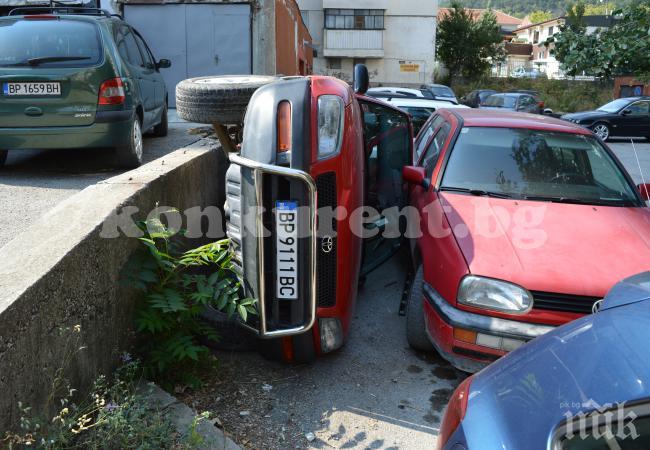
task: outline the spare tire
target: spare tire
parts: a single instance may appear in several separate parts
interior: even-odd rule
[[[180,118],[192,122],[211,124],[215,123],[224,124],[242,124],[247,106],[253,93],[259,88],[279,79],[271,76],[243,75],[235,76],[217,76],[193,78],[181,81],[176,87],[176,103],[177,113]]]

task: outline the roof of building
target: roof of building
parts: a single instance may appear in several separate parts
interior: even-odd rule
[[[538,26],[552,22],[563,20],[566,18],[563,16],[558,16],[560,17],[555,17],[541,22],[531,23],[522,26],[515,30],[515,32],[527,29],[533,27]]]
[[[616,17],[609,15],[593,15],[591,16],[584,16],[583,19],[584,24],[588,27],[604,27],[602,28],[613,26],[618,19]],[[567,18],[564,16],[559,16],[545,21],[534,23],[530,23],[529,21],[525,20],[520,27],[515,30],[515,32],[527,29],[533,27],[543,25],[551,22],[558,21],[563,21]]]
[[[471,12],[472,16],[475,20],[479,18],[488,11],[492,11],[495,15],[497,20],[497,25],[519,25],[522,23],[522,19],[517,18],[497,10],[479,9],[465,8]],[[443,19],[450,12],[452,8],[439,8],[437,17],[439,21]]]

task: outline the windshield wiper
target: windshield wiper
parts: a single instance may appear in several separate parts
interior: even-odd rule
[[[11,66],[37,66],[44,63],[57,62],[70,61],[87,60],[92,58],[89,56],[51,56],[49,57],[40,57],[32,58],[16,63],[8,65]]]
[[[611,206],[637,206],[637,202],[629,199],[603,200],[605,199],[585,199],[557,196],[525,196],[524,199],[534,201],[545,201],[557,203],[579,204],[586,205]]]
[[[476,196],[486,196],[496,198],[513,198],[512,195],[505,193],[490,191],[483,190],[479,189],[473,189],[457,187],[441,187],[440,190],[445,191],[465,193]]]

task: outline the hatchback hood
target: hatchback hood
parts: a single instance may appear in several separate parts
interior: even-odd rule
[[[511,281],[533,291],[551,292],[587,296],[604,297],[614,284],[637,273],[650,270],[650,210],[643,208],[625,208],[499,199],[448,193],[441,193],[441,200],[454,235],[465,258],[471,273]]]

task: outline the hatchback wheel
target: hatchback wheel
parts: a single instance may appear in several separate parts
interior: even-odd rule
[[[593,132],[603,141],[607,141],[610,135],[610,131],[608,126],[603,123],[599,123],[592,127]]]
[[[153,128],[153,136],[158,137],[163,137],[167,136],[168,132],[168,108],[165,104],[161,119],[159,124]]]
[[[8,155],[8,151],[6,150],[0,150],[0,167],[3,167],[6,161]]]
[[[410,346],[415,349],[425,351],[432,351],[434,348],[430,341],[426,331],[426,325],[425,321],[423,300],[424,296],[423,287],[423,268],[421,264],[417,270],[416,274],[412,283],[407,301],[406,322],[406,328],[407,340]]]
[[[143,152],[143,140],[141,126],[139,118],[137,116],[133,121],[129,138],[129,142],[127,145],[118,147],[116,150],[119,166],[120,165],[126,168],[134,168],[138,167],[142,164]]]

